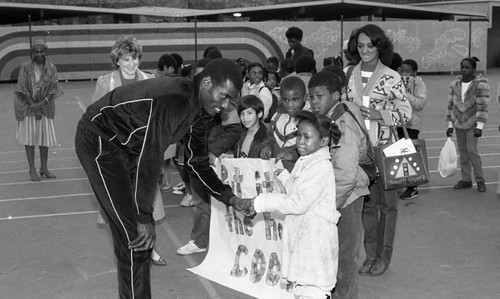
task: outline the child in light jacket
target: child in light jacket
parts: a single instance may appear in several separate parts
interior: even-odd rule
[[[460,75],[451,83],[446,116],[448,123],[447,136],[451,137],[455,128],[460,159],[461,171],[461,180],[454,187],[454,189],[472,188],[471,166],[474,171],[474,176],[477,186],[479,192],[485,192],[486,188],[481,159],[477,148],[478,138],[482,136],[483,127],[488,117],[489,93],[490,88],[487,79],[475,75],[476,67],[478,59],[475,57],[463,59],[460,64],[462,76]]]
[[[298,124],[297,149],[301,157],[297,161],[291,173],[284,170],[278,177],[285,189],[286,194],[262,194],[249,201],[250,210],[257,212],[277,212],[285,214],[282,249],[282,277],[293,284],[293,292],[296,298],[327,298],[336,283],[338,260],[338,240],[337,225],[340,215],[336,208],[335,176],[331,165],[329,149],[330,142],[337,143],[340,136],[339,128],[325,116],[317,116],[308,111],[300,111],[295,114]]]

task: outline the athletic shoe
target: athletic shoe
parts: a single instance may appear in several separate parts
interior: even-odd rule
[[[171,188],[175,191],[176,190],[180,190],[186,187],[185,186],[185,185],[183,181],[181,181],[181,182]]]
[[[478,191],[481,192],[485,192],[487,190],[486,186],[484,182],[477,182]]]
[[[187,244],[181,247],[177,250],[177,253],[180,255],[189,255],[191,254],[204,252],[208,249],[206,248],[199,248],[194,242],[194,240],[190,240]]]
[[[182,200],[181,199],[180,206],[185,207],[190,207],[194,206],[194,202],[191,194],[186,194]]]
[[[171,185],[167,184],[163,185],[160,186],[160,191],[163,192],[168,192],[172,190],[172,189]]]
[[[405,200],[412,199],[418,197],[418,189],[408,188],[401,194],[400,199]]]
[[[459,189],[472,188],[473,185],[471,181],[467,181],[461,180],[455,185],[454,184],[454,189]]]

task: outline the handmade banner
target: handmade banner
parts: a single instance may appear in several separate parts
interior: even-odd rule
[[[281,235],[283,227],[283,215],[272,213],[259,214],[253,219],[246,218],[240,213],[212,198],[212,206],[209,250],[204,260],[199,266],[188,269],[194,273],[230,288],[257,298],[277,298],[290,299],[294,296],[287,291],[286,281],[281,281]],[[273,181],[273,172],[276,167],[272,160],[250,159],[223,159],[216,172],[223,182],[230,185],[237,196],[244,198],[254,197],[261,193],[281,192]]]

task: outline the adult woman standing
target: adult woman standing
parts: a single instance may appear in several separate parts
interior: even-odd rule
[[[32,181],[41,181],[41,176],[52,179],[57,177],[47,169],[48,152],[48,148],[57,145],[54,123],[55,107],[54,100],[63,94],[63,90],[58,83],[57,69],[54,65],[46,60],[48,47],[44,40],[36,40],[33,44],[31,51],[31,60],[23,64],[20,69],[16,88],[14,92],[15,96],[14,102],[15,114],[17,122],[16,135],[17,142],[24,145],[29,165],[29,174]],[[39,177],[35,167],[34,158],[35,146],[39,146],[41,167],[40,165]]]
[[[139,69],[140,61],[142,57],[142,47],[134,36],[123,36],[114,43],[110,55],[114,71],[98,78],[94,94],[92,98],[92,103],[98,100],[103,96],[110,91],[118,87],[142,80],[154,78],[154,75],[147,74]],[[158,185],[153,203],[153,218],[157,221],[165,217],[164,209],[160,190]],[[167,262],[153,249],[151,256],[151,260],[154,265],[165,266]],[[99,206],[98,213],[98,223],[104,224],[104,219],[102,216],[102,211]]]
[[[348,84],[347,92],[348,99],[359,105],[364,118],[369,121],[368,129],[371,141],[375,145],[383,143],[388,141],[390,126],[395,126],[408,121],[411,117],[411,107],[406,97],[400,75],[387,66],[391,64],[393,53],[393,45],[379,26],[369,24],[357,30],[350,40],[349,51],[359,62],[352,71]],[[387,269],[390,263],[392,255],[397,213],[397,190],[385,191],[381,184],[376,182],[370,188],[370,194],[365,202],[363,212],[363,223],[365,231],[364,243],[366,252],[366,260],[358,273],[374,276],[383,274]]]

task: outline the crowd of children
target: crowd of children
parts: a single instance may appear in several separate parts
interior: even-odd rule
[[[284,61],[272,56],[264,62],[239,59],[235,61],[245,78],[239,97],[230,103],[229,107],[213,120],[217,122],[208,139],[208,158],[213,165],[215,159],[230,155],[237,158],[281,159],[285,169],[275,176],[285,190],[285,194],[263,194],[246,202],[246,214],[275,211],[285,214],[282,277],[293,283],[295,298],[358,298],[358,274],[374,276],[383,274],[389,266],[392,254],[397,212],[397,190],[384,190],[378,182],[371,179],[360,165],[369,159],[371,146],[382,143],[386,128],[406,122],[411,139],[417,139],[423,123],[423,111],[427,98],[426,86],[421,77],[417,76],[418,66],[414,60],[393,59],[393,46],[380,27],[370,24],[354,31],[345,47],[352,60],[345,69],[332,64],[317,72],[313,51],[301,45],[302,31],[294,26],[287,31],[290,48]],[[489,100],[489,87],[486,79],[474,75],[477,60],[467,57],[461,63],[462,74],[451,86],[447,114],[449,136],[456,130],[462,169],[462,180],[455,185],[455,189],[472,187],[471,166],[480,192],[486,191],[480,158],[477,149],[477,138],[481,137]],[[161,187],[161,191],[187,192],[181,206],[195,206],[196,216],[191,240],[177,252],[182,255],[206,251],[208,244],[210,200],[205,191],[194,185],[183,168],[184,144],[178,143],[176,152],[166,156]],[[161,56],[158,63],[158,76],[191,76],[201,71],[210,60],[222,57],[222,52],[215,47],[207,47],[203,58],[193,66],[185,66],[180,55],[174,53]],[[181,174],[182,182],[173,188],[168,171],[168,161],[172,157]],[[364,231],[366,259],[358,270],[357,257]],[[411,199],[418,196],[417,186],[409,186],[398,198]],[[471,109],[463,112],[465,106]]]

